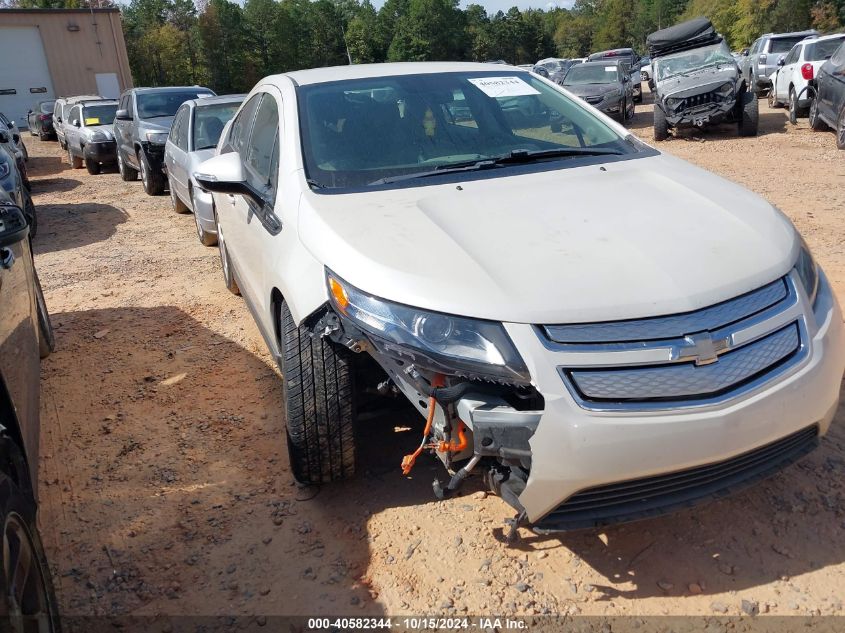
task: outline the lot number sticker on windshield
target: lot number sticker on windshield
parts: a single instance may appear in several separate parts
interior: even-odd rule
[[[488,96],[494,98],[519,96],[534,95],[538,95],[541,93],[523,80],[515,76],[503,76],[499,77],[472,78],[467,80],[477,87]]]
[[[616,70],[616,68],[615,67],[607,66],[604,68],[605,72],[615,72]]]
[[[99,125],[100,123],[100,119],[96,117],[88,117],[90,118],[85,118],[85,125]]]

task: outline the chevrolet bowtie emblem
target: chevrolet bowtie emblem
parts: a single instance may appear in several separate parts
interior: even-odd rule
[[[677,351],[677,359],[683,361],[693,360],[696,366],[706,365],[717,362],[719,354],[730,349],[730,342],[729,337],[714,340],[712,336],[708,331],[694,334],[685,336],[683,345],[678,346]]]

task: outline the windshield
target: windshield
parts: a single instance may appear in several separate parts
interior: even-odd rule
[[[619,71],[617,65],[602,65],[581,64],[572,67],[566,75],[564,79],[564,85],[603,84],[619,82]]]
[[[83,107],[83,118],[85,126],[111,125],[114,121],[115,115],[117,108],[117,103],[113,104],[109,104],[86,106]]]
[[[40,111],[45,114],[51,114],[54,110],[55,101],[50,101],[48,102],[40,102],[39,107]]]
[[[805,56],[807,61],[822,61],[830,58],[845,38],[845,36],[837,38],[833,38],[809,44],[806,47]]]
[[[216,147],[225,124],[232,118],[239,107],[241,102],[219,104],[204,106],[199,106],[194,109],[193,140],[193,150],[200,150]]]
[[[722,41],[720,43],[668,55],[654,60],[652,64],[658,81],[677,75],[685,75],[709,66],[725,64],[736,64],[726,43]]]
[[[142,93],[137,95],[137,114],[139,118],[146,119],[158,117],[174,117],[178,109],[185,101],[203,97],[213,96],[212,92],[205,90],[187,90],[185,91],[170,91],[151,93]]]
[[[565,150],[600,153],[630,154],[639,151],[607,125],[569,97],[530,74],[475,71],[383,77],[309,85],[298,87],[303,156],[307,176],[315,188],[351,188],[385,183],[378,181],[469,164],[521,152]]]
[[[770,42],[770,50],[769,52],[773,54],[789,52],[795,44],[805,39],[806,35],[777,38],[772,38]]]

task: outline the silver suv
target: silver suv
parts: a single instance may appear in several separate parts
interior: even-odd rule
[[[770,33],[763,35],[754,42],[750,49],[744,49],[739,63],[743,77],[747,79],[747,85],[751,87],[759,97],[765,94],[771,87],[770,75],[778,69],[778,61],[781,56],[787,54],[795,44],[810,36],[819,36],[818,30],[807,30],[806,31],[776,34]]]
[[[134,88],[126,91],[121,95],[114,123],[114,135],[117,145],[117,163],[123,181],[135,181],[140,171],[145,191],[150,195],[160,195],[165,191],[166,181],[163,169],[164,148],[174,116],[182,104],[188,100],[215,96],[214,92],[208,88],[197,86],[190,87]]]

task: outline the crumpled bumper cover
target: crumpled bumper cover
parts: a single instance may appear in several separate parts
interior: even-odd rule
[[[667,114],[666,119],[669,124],[676,128],[700,127],[721,122],[731,114],[735,106],[735,101],[731,100],[719,103],[711,103],[701,107],[677,112],[673,112],[664,110]]]

